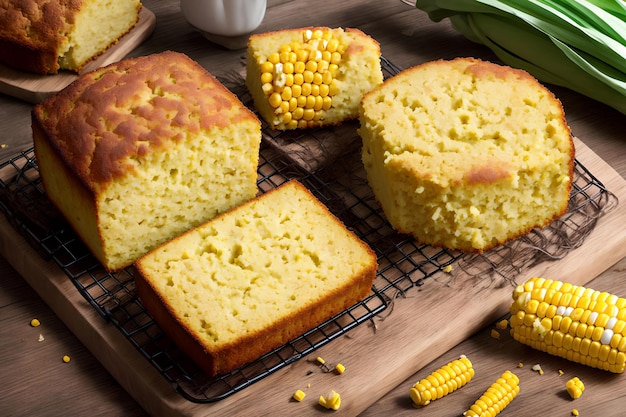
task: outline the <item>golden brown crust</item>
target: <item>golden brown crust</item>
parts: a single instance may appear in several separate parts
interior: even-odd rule
[[[15,68],[31,72],[46,74],[58,73],[59,65],[57,61],[59,48],[83,3],[83,0],[60,0],[56,1],[38,0],[0,0],[0,61]]]
[[[83,75],[64,90],[34,108],[34,119],[47,132],[52,145],[61,156],[65,164],[91,189],[123,175],[134,166],[124,161],[134,156],[140,156],[150,152],[157,152],[172,146],[186,134],[191,133],[214,126],[224,127],[244,119],[256,120],[256,116],[241,104],[237,97],[198,64],[182,53],[168,52],[122,61]]]

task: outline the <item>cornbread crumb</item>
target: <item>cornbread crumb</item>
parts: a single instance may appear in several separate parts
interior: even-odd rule
[[[362,157],[369,182],[391,225],[399,232],[411,234],[422,243],[470,252],[482,252],[548,224],[566,212],[574,167],[574,146],[561,104],[554,95],[524,71],[470,58],[459,58],[449,61],[433,61],[408,69],[387,80],[364,97],[361,104],[359,133],[363,141]]]
[[[103,266],[110,272],[124,268],[151,249],[201,223],[254,197],[258,191],[256,184],[261,132],[260,121],[238,98],[196,62],[182,53],[164,52],[158,54],[128,59],[83,75],[67,88],[35,107],[33,114],[33,140],[40,174],[47,196],[65,217]]]
[[[377,267],[375,253],[335,217],[299,181],[293,180],[233,209],[178,237],[140,258],[136,264],[135,282],[140,299],[159,325],[208,373],[214,375],[230,371],[289,341],[360,301],[370,293]]]

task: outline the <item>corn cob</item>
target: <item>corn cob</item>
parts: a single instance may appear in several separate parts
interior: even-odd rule
[[[511,333],[515,340],[539,350],[582,364],[616,373],[623,373],[626,367],[626,299],[609,293],[544,278],[531,278],[522,285],[518,285],[513,292],[513,302],[510,309],[511,313],[510,325]]]
[[[275,113],[282,116],[281,122],[286,129],[304,128],[323,117],[324,111],[329,109],[332,104],[332,97],[337,93],[338,89],[335,78],[346,47],[335,38],[331,30],[304,30],[301,42],[280,45],[278,51],[269,55],[266,61],[261,64],[261,77],[262,89]]]
[[[446,365],[433,372],[427,377],[416,383],[409,391],[410,396],[414,404],[418,406],[424,406],[437,399],[441,398],[446,395],[467,384],[473,377],[475,373],[471,362],[465,355],[460,358],[450,362]]]
[[[519,378],[513,373],[507,370],[497,379],[469,409],[462,414],[467,417],[493,417],[497,415],[516,397],[520,390],[519,383]]]

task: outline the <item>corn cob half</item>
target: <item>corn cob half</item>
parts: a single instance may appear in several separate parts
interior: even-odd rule
[[[510,309],[511,313],[510,323],[511,333],[515,340],[539,350],[582,364],[616,373],[623,373],[626,367],[626,299],[609,293],[550,279],[538,278],[531,278],[522,285],[518,285],[513,292],[513,302]]]
[[[462,414],[466,417],[494,417],[510,404],[511,401],[516,397],[520,390],[519,383],[519,378],[513,373],[507,370],[493,383],[469,409]]]
[[[473,377],[475,373],[471,362],[466,356],[462,356],[458,359],[452,361],[428,375],[427,377],[417,382],[409,391],[410,396],[414,404],[418,406],[423,406],[450,393],[467,384]]]

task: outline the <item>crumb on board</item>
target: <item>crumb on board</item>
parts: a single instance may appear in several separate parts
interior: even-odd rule
[[[41,333],[40,335],[39,333],[38,342],[40,342],[44,341],[44,337]]]
[[[451,272],[453,268],[452,269],[452,265],[446,265],[443,269],[444,272],[449,273]]]
[[[539,375],[543,375],[544,373],[544,372],[540,364],[534,364],[531,369],[539,373]]]

